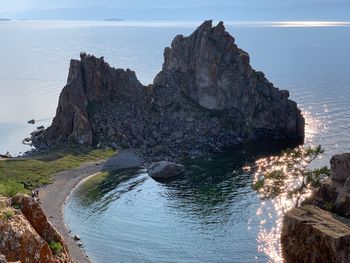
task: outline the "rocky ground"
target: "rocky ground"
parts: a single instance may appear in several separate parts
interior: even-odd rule
[[[187,37],[177,35],[170,46],[164,50],[164,62],[162,70],[155,78],[153,84],[143,87],[133,71],[112,68],[103,59],[81,53],[81,60],[71,60],[67,84],[61,92],[56,115],[51,126],[45,130],[38,130],[32,134],[32,144],[39,149],[71,141],[89,145],[129,148],[139,148],[144,158],[154,161],[166,159],[173,160],[182,155],[195,155],[212,150],[218,150],[228,145],[237,144],[251,140],[288,138],[297,139],[304,139],[304,120],[295,102],[290,100],[288,91],[277,89],[267,80],[262,72],[255,71],[250,65],[249,55],[235,45],[235,39],[226,31],[222,21],[216,26],[212,26],[212,21],[206,21]]]

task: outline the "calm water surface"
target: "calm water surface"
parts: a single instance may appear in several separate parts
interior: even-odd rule
[[[251,177],[243,172],[242,167],[260,157],[276,153],[279,149],[278,145],[265,144],[229,149],[221,154],[209,155],[198,160],[190,160],[188,166],[189,174],[184,178],[165,184],[158,183],[149,178],[144,170],[116,171],[108,176],[97,178],[89,182],[73,195],[66,207],[66,220],[72,230],[82,237],[86,251],[97,262],[263,262],[280,260],[278,237],[281,215],[277,205],[272,203],[262,203],[251,189]],[[49,125],[55,113],[59,94],[66,81],[70,58],[78,58],[80,50],[105,57],[111,66],[134,69],[143,84],[148,84],[161,69],[163,48],[168,46],[176,34],[189,35],[199,23],[154,23],[128,22],[119,23],[85,22],[10,22],[0,24],[0,153],[8,150],[14,154],[28,150],[20,143],[36,126]],[[322,144],[326,150],[325,158],[318,160],[319,164],[327,163],[332,154],[350,150],[350,29],[349,24],[287,23],[229,23],[227,30],[235,36],[237,44],[249,53],[253,67],[264,72],[269,80],[282,89],[289,89],[292,99],[297,101],[306,118],[307,144]],[[31,118],[38,120],[34,126],[26,123]]]

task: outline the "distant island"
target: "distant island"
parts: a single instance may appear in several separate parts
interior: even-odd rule
[[[334,2],[296,4],[291,2],[284,4],[274,6],[268,5],[251,5],[247,4],[243,5],[232,4],[222,5],[214,4],[210,5],[186,6],[182,8],[178,7],[165,6],[156,8],[152,8],[145,6],[142,8],[136,8],[127,4],[123,8],[109,7],[90,7],[92,6],[81,7],[41,9],[32,9],[20,11],[14,11],[0,15],[4,17],[10,17],[15,19],[42,20],[94,20],[101,21],[105,20],[109,21],[109,18],[122,18],[125,20],[145,20],[149,21],[160,20],[178,20],[199,21],[209,17],[215,20],[240,21],[293,21],[297,20],[332,21],[348,21],[350,5],[350,1],[332,1]]]
[[[125,20],[118,18],[117,18],[107,18],[103,21],[119,21],[120,22]]]
[[[11,21],[11,19],[7,18],[0,18],[0,21]]]

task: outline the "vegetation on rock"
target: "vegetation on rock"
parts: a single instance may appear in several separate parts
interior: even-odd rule
[[[56,242],[52,241],[49,245],[50,248],[54,255],[60,255],[61,251],[62,253],[63,248],[62,244],[60,242]]]
[[[8,262],[57,263],[74,263],[68,254],[67,246],[62,237],[54,227],[50,223],[44,213],[37,199],[24,195],[17,195],[11,198],[0,197],[0,249],[4,262]],[[19,208],[14,209],[14,206]],[[2,262],[0,256],[0,262]]]
[[[6,221],[10,219],[15,215],[15,211],[12,208],[8,207],[6,208],[1,211],[0,212],[0,219],[4,220]]]
[[[324,151],[321,146],[313,147],[303,147],[301,146],[294,149],[284,151],[280,156],[275,156],[257,161],[255,165],[255,180],[253,187],[260,195],[262,199],[271,199],[287,193],[287,197],[294,201],[295,207],[299,206],[301,197],[310,191],[311,189],[319,187],[324,180],[330,175],[330,169],[326,166],[319,168],[311,168],[310,164],[321,155]]]

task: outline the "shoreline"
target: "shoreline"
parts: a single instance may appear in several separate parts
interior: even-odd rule
[[[40,189],[39,194],[41,205],[48,219],[62,236],[66,243],[68,248],[69,254],[74,261],[78,263],[90,263],[92,262],[82,247],[79,247],[77,242],[73,238],[75,234],[70,232],[69,226],[66,225],[64,218],[64,207],[71,195],[80,185],[93,176],[104,170],[119,169],[137,167],[143,165],[143,160],[137,155],[133,149],[126,149],[120,151],[114,156],[107,160],[84,164],[78,168],[71,170],[59,172],[53,178],[53,183],[45,186]]]

